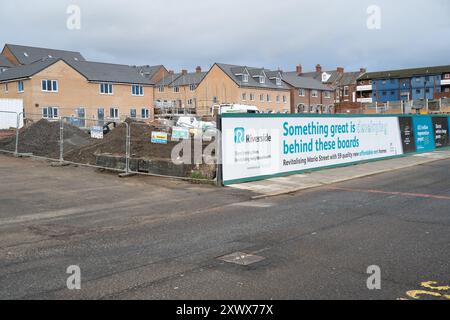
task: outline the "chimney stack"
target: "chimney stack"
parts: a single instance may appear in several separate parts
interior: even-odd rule
[[[344,73],[344,68],[340,67],[337,68],[337,73],[342,74]]]
[[[196,69],[196,73],[201,73],[202,72],[202,68],[199,66],[197,66]]]
[[[184,69],[182,71],[182,75],[187,75],[188,71]]]
[[[296,72],[298,76],[302,75],[303,71],[302,73],[302,65],[300,64],[296,66]]]
[[[319,64],[317,64],[316,67],[316,72],[318,73],[322,73],[322,66]]]
[[[174,71],[173,70],[169,70],[168,72],[170,75],[174,75]]]

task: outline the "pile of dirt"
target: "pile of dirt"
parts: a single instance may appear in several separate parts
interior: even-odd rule
[[[131,143],[130,154],[132,158],[136,158],[160,160],[170,160],[173,148],[180,143],[171,141],[170,134],[168,144],[155,144],[151,142],[152,132],[169,132],[168,127],[157,125],[153,123],[149,124],[142,123],[138,123],[127,120],[127,122],[130,126],[131,130]],[[100,154],[109,154],[115,156],[125,156],[126,152],[126,130],[127,128],[125,124],[121,124],[105,136],[103,140],[97,140],[91,144],[64,154],[64,160],[79,163],[92,164],[96,164],[96,156]],[[211,143],[204,143],[202,148],[204,148]],[[194,154],[193,149],[191,154]],[[192,142],[192,149],[194,144]]]
[[[8,137],[14,136],[16,134],[16,130],[14,129],[4,129],[0,130],[0,140]]]
[[[59,158],[60,147],[59,143],[60,137],[60,122],[53,122],[43,119],[25,128],[22,128],[19,133],[19,153],[32,153],[33,155],[52,158],[56,159]],[[92,143],[92,140],[89,134],[78,128],[69,124],[64,124],[64,151],[69,152],[73,150]],[[0,140],[0,149],[10,150],[15,148],[15,136],[11,136]]]

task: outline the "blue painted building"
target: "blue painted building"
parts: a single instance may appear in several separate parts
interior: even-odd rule
[[[439,98],[448,93],[450,97],[450,66],[441,66],[439,67],[431,67],[378,72],[366,73],[358,79],[357,96],[357,101],[365,103],[375,103],[373,102],[383,103],[401,101],[421,100],[426,99],[430,100]]]

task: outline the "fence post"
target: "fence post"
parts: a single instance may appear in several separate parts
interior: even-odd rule
[[[440,98],[439,101],[439,113],[442,113],[442,98]]]
[[[23,115],[23,112],[17,114],[16,130],[16,134],[15,149],[14,156],[17,157],[19,153],[18,152],[19,135],[20,121],[21,115]]]
[[[131,130],[131,122],[129,125],[126,121],[124,122],[126,125],[126,164],[125,173],[128,174],[129,174],[130,170],[129,165],[130,160],[130,156]]]
[[[64,124],[63,117],[61,117],[60,120],[60,151],[59,160],[61,163],[64,162],[63,156],[64,150]]]
[[[221,116],[219,113],[216,118],[216,163],[217,161],[216,168],[216,184],[219,188],[223,186],[223,170],[222,143],[222,125]]]

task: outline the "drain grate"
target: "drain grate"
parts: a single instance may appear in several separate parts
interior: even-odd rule
[[[243,266],[248,266],[262,261],[266,258],[259,256],[245,253],[241,252],[237,252],[218,258],[218,260],[226,262]]]

